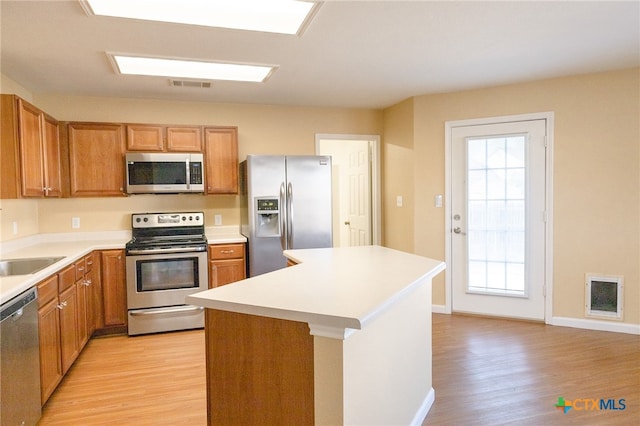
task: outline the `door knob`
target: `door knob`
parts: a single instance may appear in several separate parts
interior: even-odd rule
[[[453,229],[453,232],[457,234],[466,235],[466,233],[462,232],[461,228],[459,227],[457,227]]]
[[[344,224],[348,226],[350,225],[350,221],[345,221]]]

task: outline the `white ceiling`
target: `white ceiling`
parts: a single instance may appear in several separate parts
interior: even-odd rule
[[[150,98],[235,103],[382,108],[416,95],[455,91],[569,75],[635,67],[640,66],[640,1],[531,1],[466,2],[452,1],[325,1],[301,37],[139,21],[86,15],[78,1],[1,0],[1,72],[33,92],[96,96]],[[278,65],[278,70],[264,83],[214,82],[211,89],[170,87],[167,78],[116,75],[105,52]]]

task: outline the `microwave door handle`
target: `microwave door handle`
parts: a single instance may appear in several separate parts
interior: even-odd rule
[[[189,189],[190,189],[191,178],[190,177],[190,162],[188,157],[186,160],[186,188]]]

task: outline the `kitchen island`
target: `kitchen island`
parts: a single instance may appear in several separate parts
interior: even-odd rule
[[[420,424],[425,417],[435,398],[432,382],[431,334],[431,279],[446,268],[443,262],[378,246],[344,248],[295,250],[285,251],[285,256],[293,262],[294,266],[188,296],[187,303],[206,307],[206,323],[208,415],[209,424],[332,424]]]

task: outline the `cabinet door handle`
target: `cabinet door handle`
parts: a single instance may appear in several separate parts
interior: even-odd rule
[[[92,282],[92,280],[85,280],[83,283],[84,285],[88,287],[91,286]]]
[[[234,250],[221,250],[220,253],[225,254],[233,254],[234,252]]]

